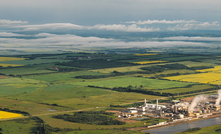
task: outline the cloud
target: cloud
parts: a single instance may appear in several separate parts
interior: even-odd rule
[[[203,37],[199,36],[193,37],[182,36],[178,36],[176,37],[172,37],[158,38],[154,38],[157,39],[169,40],[172,41],[170,40],[179,41],[221,41],[221,37]]]
[[[142,28],[137,26],[136,24],[128,25],[115,24],[111,25],[103,25],[100,24],[93,26],[88,29],[97,29],[104,30],[119,31],[134,32],[149,32],[156,31],[160,31],[160,30],[159,28],[153,29],[155,28]]]
[[[32,25],[27,25],[19,26],[17,27],[25,28],[25,30],[29,31],[29,30],[31,31],[43,29],[57,29],[61,28],[70,29],[83,29],[86,27],[82,26],[69,23],[48,23],[48,24]]]
[[[208,44],[201,43],[197,42],[193,42],[175,41],[160,41],[162,42],[155,41],[135,42],[125,42],[113,39],[108,39],[96,37],[84,37],[73,35],[68,34],[66,35],[60,35],[45,33],[40,33],[36,35],[33,36],[38,37],[45,37],[43,38],[38,38],[26,39],[24,38],[20,39],[12,36],[12,38],[3,38],[5,37],[0,38],[0,47],[6,49],[15,49],[19,50],[36,49],[42,49],[63,50],[68,50],[75,49],[88,48],[101,47],[112,48],[110,47],[119,48],[129,48],[136,47],[140,48],[159,47],[163,47],[184,46],[207,46]],[[11,34],[10,32],[8,35]]]
[[[43,29],[84,29],[88,30],[95,29],[100,30],[117,31],[134,32],[145,32],[160,31],[160,29],[158,28],[149,28],[143,27],[145,28],[140,27],[135,24],[129,25],[116,24],[110,25],[106,25],[100,24],[92,26],[84,26],[68,23],[47,23],[49,24],[33,25],[26,25],[18,26],[16,27],[23,28],[27,31],[33,31]]]
[[[22,21],[18,20],[20,21],[13,20],[15,21],[10,20],[0,19],[0,25],[9,25],[18,24],[16,25],[21,24],[26,24],[29,22],[27,21]]]
[[[8,37],[21,36],[25,36],[27,35],[19,34],[12,33],[10,32],[11,33],[5,32],[0,32],[0,36],[4,37]]]
[[[172,31],[174,31],[181,30],[179,31],[184,30],[194,30],[201,29],[209,27],[215,27],[219,26],[219,25],[218,21],[215,21],[211,23],[208,22],[198,23],[193,24],[195,23],[180,24],[175,25],[177,26],[172,27],[168,27],[167,30]]]
[[[192,20],[188,21],[184,20],[175,20],[169,21],[171,20],[167,20],[163,19],[165,20],[152,20],[140,21],[142,20],[135,22],[137,21],[124,22],[126,23],[141,24],[170,24],[185,23],[194,23],[198,21]]]

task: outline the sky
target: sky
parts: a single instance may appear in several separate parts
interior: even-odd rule
[[[13,40],[22,40],[13,35],[15,31],[33,31],[46,30],[45,34],[45,39],[49,37],[49,32],[47,30],[102,30],[120,32],[127,32],[131,33],[136,32],[150,32],[173,31],[198,30],[221,30],[220,21],[221,23],[221,1],[217,0],[0,0],[0,31],[2,36],[0,39],[0,45],[14,43]],[[28,40],[22,39],[26,44],[31,43]],[[170,41],[179,41],[178,39],[170,38]],[[11,41],[3,37],[11,37]],[[71,44],[75,44],[75,40],[71,40]],[[185,37],[177,37],[181,39],[187,38]],[[67,38],[70,36],[67,32]],[[168,41],[165,37],[163,40]],[[117,42],[116,40],[112,39],[112,41]],[[62,40],[59,44],[63,44]],[[53,37],[51,33],[50,38]],[[191,40],[197,39],[195,37]],[[111,40],[105,39],[109,42]],[[76,34],[71,36],[77,36]],[[104,39],[98,39],[99,41]]]

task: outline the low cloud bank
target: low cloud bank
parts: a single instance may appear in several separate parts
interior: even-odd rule
[[[161,42],[155,41],[133,42],[125,42],[113,39],[109,39],[96,37],[84,37],[73,35],[68,34],[64,35],[59,35],[47,33],[40,33],[36,35],[33,36],[37,38],[28,39],[22,38],[22,39],[14,37],[14,33],[0,33],[0,35],[11,35],[11,38],[7,38],[1,37],[0,40],[0,47],[4,48],[4,49],[8,48],[19,49],[24,49],[43,48],[47,48],[59,50],[60,49],[69,49],[88,48],[101,47],[112,48],[110,47],[119,48],[129,48],[136,47],[140,48],[159,47],[166,47],[183,46],[181,47],[188,46],[207,46],[208,44],[192,42],[174,41],[165,41]],[[29,35],[25,35],[15,34],[17,36],[27,36]]]

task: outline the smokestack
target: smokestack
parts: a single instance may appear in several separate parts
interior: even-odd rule
[[[158,110],[158,98],[156,101],[156,110]]]
[[[216,105],[220,105],[221,97],[221,89],[219,90],[218,90],[216,102]]]

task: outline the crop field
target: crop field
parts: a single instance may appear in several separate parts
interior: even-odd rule
[[[139,62],[132,62],[135,64],[148,64],[159,63],[168,62],[166,61],[141,61]]]
[[[158,55],[156,54],[135,54],[133,55],[140,56],[147,56]]]
[[[201,72],[203,73],[194,74],[182,75],[169,77],[165,77],[166,79],[173,80],[184,81],[189,82],[206,83],[220,85],[221,83],[221,66],[215,66],[214,68],[208,69],[198,70],[196,71]]]
[[[0,57],[0,62],[5,61],[11,61],[24,60],[28,58],[24,58],[10,57]]]
[[[14,118],[17,117],[21,117],[24,115],[13,113],[2,111],[0,111],[0,119]]]
[[[186,87],[182,88],[176,88],[172,89],[158,90],[159,92],[164,93],[178,93],[176,94],[186,92],[196,91],[212,88],[214,88],[214,86],[208,85],[192,85],[192,87],[184,88]]]
[[[10,67],[8,66],[15,67],[22,66],[24,65],[12,64],[8,64],[0,63],[0,66],[5,67]]]
[[[101,79],[94,81],[96,80],[86,80],[85,82],[81,82],[69,83],[71,84],[79,86],[84,86],[91,85],[101,87],[106,87],[110,88],[117,87],[126,87],[130,85],[134,87],[137,86],[143,85],[143,87],[146,87],[154,89],[164,89],[176,87],[182,87],[193,84],[191,83],[183,82],[169,81],[165,80],[151,79],[146,78],[132,77],[123,76],[121,77],[109,78],[105,79]]]

